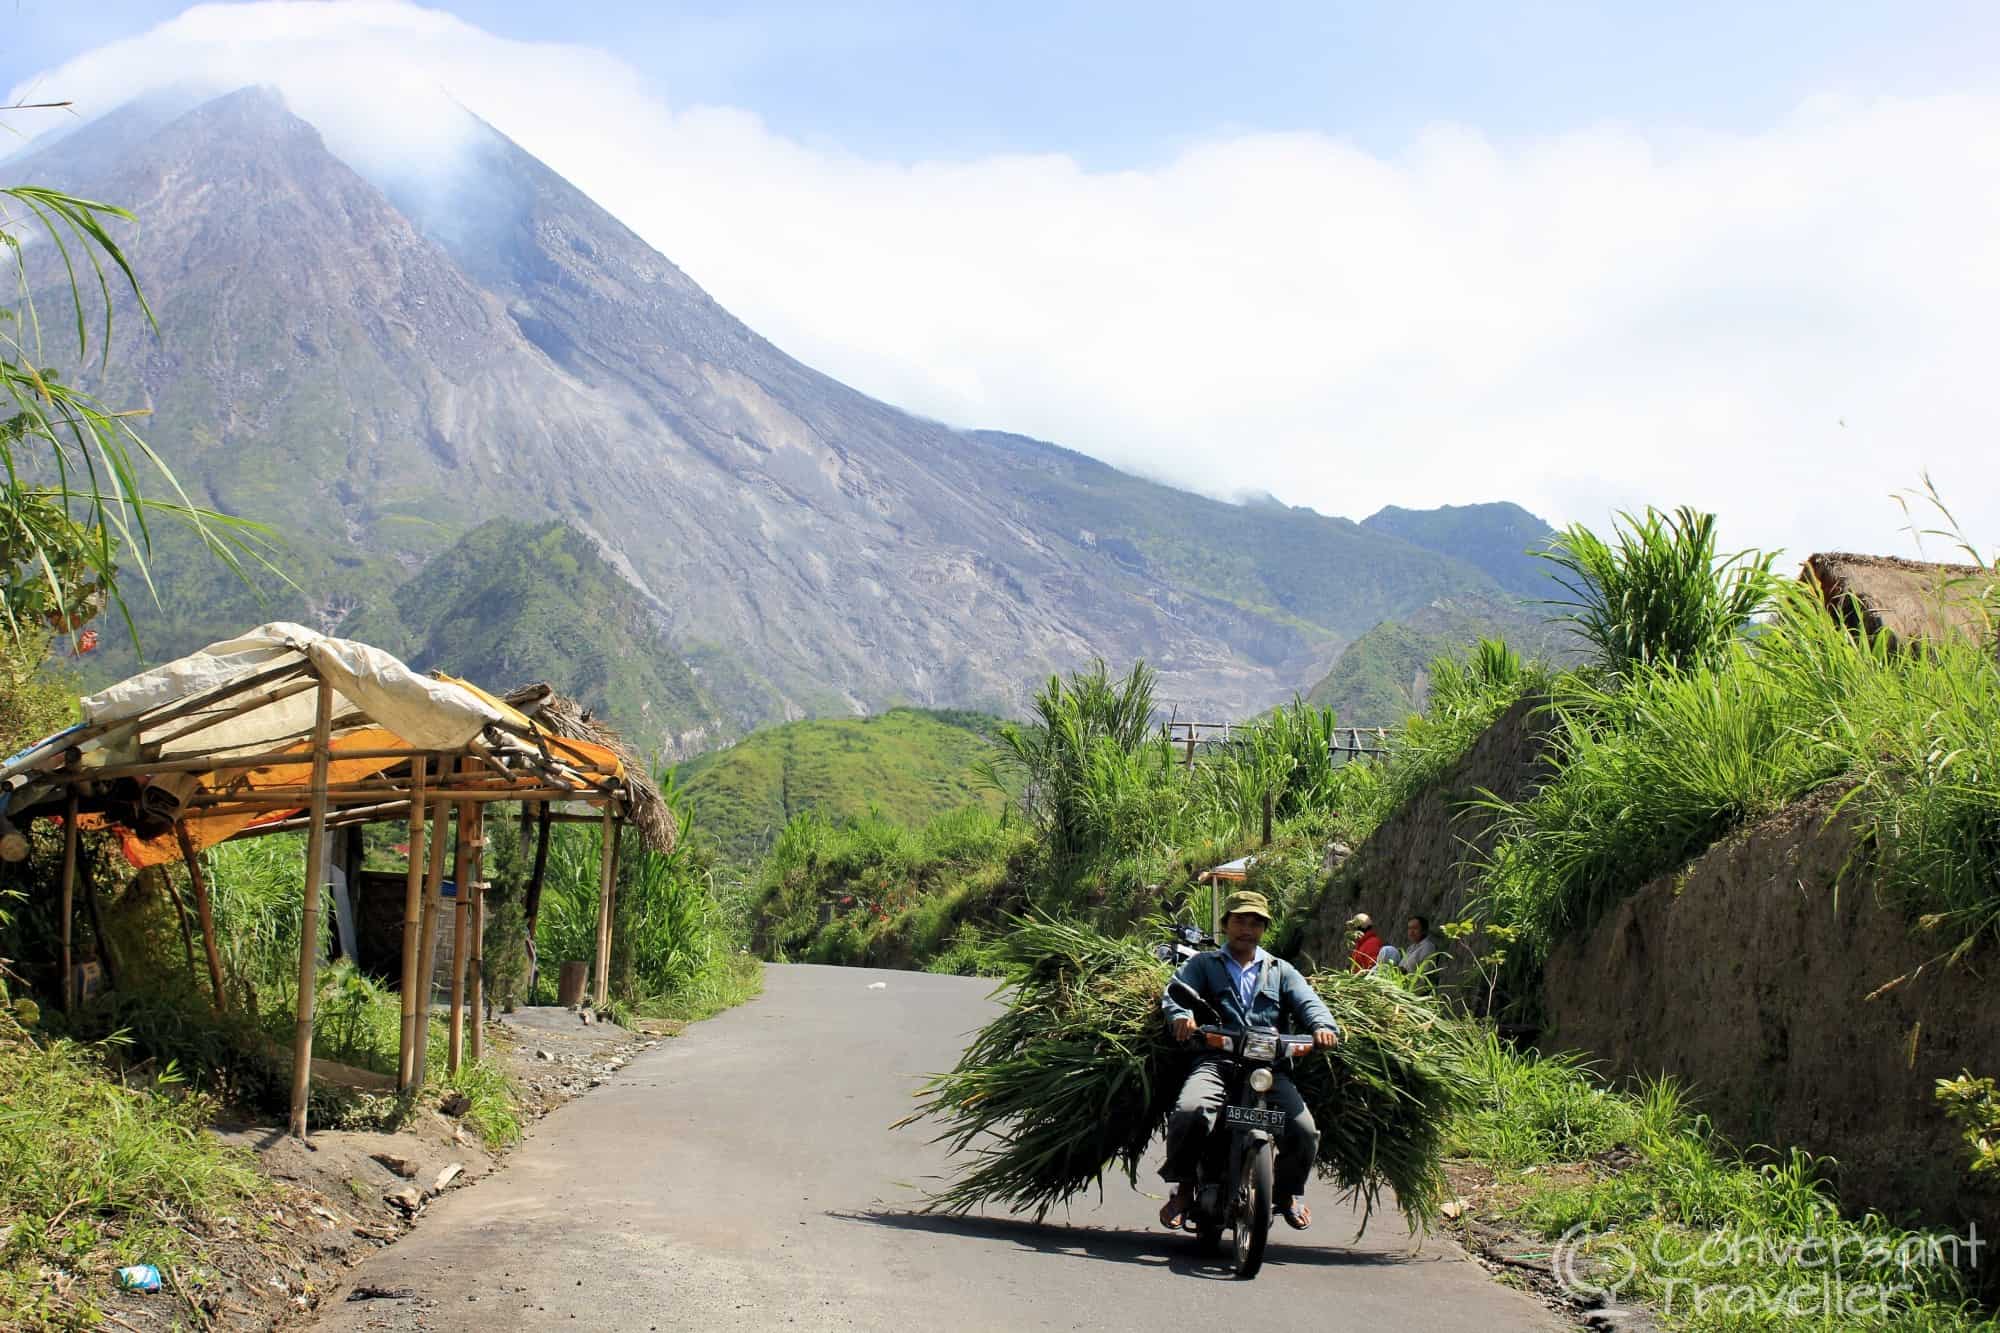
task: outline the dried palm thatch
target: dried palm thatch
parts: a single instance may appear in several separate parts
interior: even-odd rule
[[[594,717],[587,708],[543,682],[519,687],[504,696],[505,702],[559,736],[601,745],[613,750],[623,763],[630,800],[626,816],[651,850],[665,856],[672,852],[678,839],[678,821],[653,782],[645,762],[635,755],[619,733]]]
[[[2000,622],[2000,574],[1977,565],[1926,563],[1899,558],[1823,552],[1807,559],[1800,579],[1816,587],[1831,612],[1843,622],[1874,636],[1887,634],[1892,645],[1901,648],[1958,637],[1990,643]]]

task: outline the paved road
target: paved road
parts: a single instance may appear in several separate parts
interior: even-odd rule
[[[1313,1231],[1274,1234],[1263,1275],[1247,1285],[1193,1254],[1193,1241],[1157,1229],[1158,1200],[1113,1181],[1100,1205],[1094,1196],[1044,1225],[1004,1215],[951,1219],[913,1213],[922,1180],[944,1170],[945,1157],[917,1130],[890,1131],[920,1074],[948,1066],[992,1009],[984,982],[920,974],[774,965],[763,996],[637,1058],[621,1077],[540,1121],[504,1172],[434,1204],[416,1231],[363,1266],[354,1282],[415,1292],[413,1298],[330,1304],[320,1329],[682,1329],[1179,1329],[1196,1320],[1209,1326],[1458,1330],[1495,1333],[1565,1326],[1528,1297],[1499,1285],[1446,1243],[1413,1250],[1394,1218],[1378,1217],[1358,1243],[1353,1218],[1320,1191]]]

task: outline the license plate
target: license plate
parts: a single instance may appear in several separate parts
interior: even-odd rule
[[[1225,1123],[1277,1132],[1282,1130],[1285,1124],[1285,1115],[1279,1110],[1228,1105],[1225,1109]]]

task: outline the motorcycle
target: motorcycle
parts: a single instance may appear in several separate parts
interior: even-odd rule
[[[1217,1125],[1208,1137],[1199,1161],[1188,1212],[1202,1253],[1221,1253],[1223,1231],[1232,1231],[1231,1265],[1238,1280],[1255,1279],[1262,1265],[1274,1211],[1273,1187],[1277,1142],[1285,1127],[1285,1113],[1266,1104],[1280,1063],[1314,1050],[1312,1034],[1284,1034],[1272,1029],[1236,1029],[1217,1022],[1199,1025],[1189,1045],[1196,1043],[1224,1069],[1227,1093]],[[1174,943],[1155,948],[1155,956],[1177,965],[1210,943],[1195,926],[1176,926]],[[1210,1003],[1177,979],[1169,986],[1181,1002],[1197,1013],[1220,1019]]]

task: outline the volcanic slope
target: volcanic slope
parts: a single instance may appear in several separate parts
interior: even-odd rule
[[[1142,656],[1161,670],[1161,698],[1192,714],[1239,716],[1285,696],[1370,625],[1443,597],[1496,589],[1475,560],[1309,511],[1227,504],[1148,484],[1051,445],[951,429],[874,401],[792,360],[727,313],[677,267],[539,161],[469,117],[463,153],[420,179],[365,179],[270,89],[246,88],[199,104],[136,103],[0,166],[0,181],[47,184],[132,208],[142,221],[129,246],[160,323],[157,339],[129,308],[120,311],[106,399],[152,410],[145,431],[198,501],[270,522],[289,542],[282,561],[297,583],[256,601],[215,570],[173,557],[160,608],[139,608],[148,657],[180,651],[249,621],[289,615],[328,628],[429,612],[395,605],[394,591],[460,536],[490,517],[566,522],[587,537],[658,613],[662,648],[699,663],[731,730],[773,718],[875,710],[896,703],[1014,709],[1041,676],[1101,657],[1117,665]],[[42,289],[55,280],[49,247],[28,247]],[[440,663],[479,676],[485,662]]]

